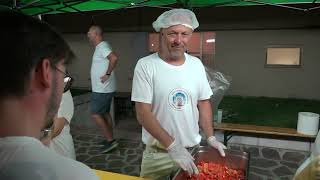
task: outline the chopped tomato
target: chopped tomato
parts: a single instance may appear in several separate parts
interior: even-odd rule
[[[228,167],[224,165],[211,162],[206,162],[202,161],[197,165],[199,172],[199,174],[197,175],[193,175],[187,179],[190,180],[243,180],[245,179],[243,170],[237,170],[229,168]]]

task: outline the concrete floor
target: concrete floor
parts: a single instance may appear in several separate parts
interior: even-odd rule
[[[74,139],[77,157],[77,160],[82,162],[93,168],[113,172],[136,176],[139,176],[141,159],[144,146],[141,140],[141,128],[136,119],[132,117],[130,118],[123,118],[117,121],[114,131],[114,136],[119,139],[120,144],[118,149],[106,154],[101,154],[96,143],[103,139],[100,133],[100,131],[95,128],[84,128],[72,126],[72,134]],[[293,176],[296,170],[303,161],[309,156],[309,152],[275,148],[229,143],[228,148],[249,152],[251,156],[249,166],[249,180],[257,180],[292,179]]]

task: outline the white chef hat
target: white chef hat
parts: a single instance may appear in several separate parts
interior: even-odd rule
[[[159,32],[161,28],[167,28],[171,26],[178,25],[183,25],[192,29],[192,30],[196,29],[199,25],[199,24],[195,15],[193,12],[187,9],[173,9],[163,13],[158,17],[156,21],[154,21],[152,25],[156,32]]]

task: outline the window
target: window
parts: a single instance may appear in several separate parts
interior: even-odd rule
[[[266,66],[269,67],[299,67],[301,64],[301,48],[299,47],[294,47],[283,46],[279,47],[268,47],[267,49]]]

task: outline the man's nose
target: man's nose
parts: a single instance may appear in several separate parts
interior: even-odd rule
[[[174,40],[175,45],[176,44],[180,44],[181,42],[181,38],[182,38],[180,34],[176,35],[176,36]]]

